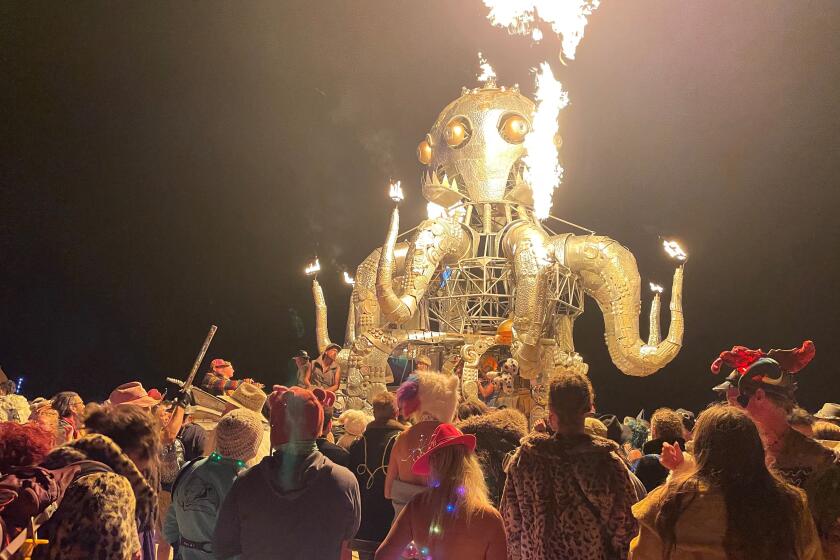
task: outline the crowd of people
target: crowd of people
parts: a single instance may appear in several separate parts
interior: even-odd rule
[[[812,342],[792,350],[763,352],[735,346],[713,362],[712,371],[727,378],[714,388],[719,397],[697,415],[687,410],[666,408],[624,419],[598,411],[594,389],[587,375],[566,372],[555,377],[548,388],[547,418],[530,420],[519,410],[460,396],[458,376],[431,371],[428,359],[393,392],[384,391],[371,398],[368,409],[339,411],[336,400],[342,377],[333,344],[314,360],[304,351],[297,352],[287,385],[275,385],[268,395],[254,379],[237,379],[231,362],[215,358],[195,390],[187,385],[162,394],[135,381],[116,386],[104,403],[86,403],[75,391],[27,401],[9,380],[0,381],[0,545],[9,558],[149,560],[272,559],[579,559],[840,559],[840,405],[828,403],[812,415],[797,406],[794,392],[802,369],[815,356]],[[219,403],[212,424],[201,420],[211,403]],[[198,402],[197,391],[215,400]]]

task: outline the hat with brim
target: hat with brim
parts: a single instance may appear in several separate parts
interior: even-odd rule
[[[430,358],[428,356],[424,355],[420,355],[416,357],[415,362],[417,364],[424,364],[429,367],[432,367],[432,362]]]
[[[719,393],[725,393],[732,387],[737,387],[738,382],[741,376],[741,374],[736,370],[732,370],[723,382],[713,387],[712,391]]]
[[[219,396],[220,399],[238,408],[245,408],[257,413],[261,414],[264,405],[267,397],[263,390],[251,383],[241,383],[230,396],[226,395]]]
[[[324,350],[324,353],[332,349],[336,349],[337,351],[341,351],[342,347],[338,344],[334,343],[330,343]]]
[[[144,408],[150,408],[160,403],[162,399],[157,399],[149,395],[140,382],[134,382],[124,383],[112,391],[108,399],[112,405],[116,406],[125,405],[132,405]]]
[[[823,420],[828,420],[835,421],[840,420],[840,404],[834,403],[824,403],[821,409],[813,415],[816,418]]]
[[[415,461],[412,467],[412,473],[419,476],[428,476],[430,473],[430,461],[431,455],[442,448],[456,445],[460,445],[466,447],[469,453],[474,452],[476,445],[476,437],[471,434],[463,434],[458,428],[451,424],[443,423],[438,426],[432,435],[429,446],[425,452]]]
[[[791,395],[796,388],[793,374],[783,370],[778,362],[771,358],[762,357],[746,368],[737,381],[738,392],[753,391],[760,389],[781,395]]]

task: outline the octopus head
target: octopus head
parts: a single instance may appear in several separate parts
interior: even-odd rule
[[[445,208],[464,200],[476,203],[501,202],[515,202],[531,206],[532,200],[531,191],[522,178],[523,166],[522,159],[525,154],[524,140],[531,127],[530,118],[534,110],[534,103],[515,88],[509,89],[493,85],[471,90],[464,89],[461,96],[446,107],[440,114],[430,131],[418,146],[418,159],[426,166],[422,181],[424,197]]]

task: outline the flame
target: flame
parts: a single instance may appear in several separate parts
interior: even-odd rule
[[[680,261],[686,261],[688,257],[687,253],[686,253],[676,241],[663,240],[663,247],[666,252],[670,257]]]
[[[650,290],[655,293],[661,293],[665,292],[663,287],[652,282],[650,282]]]
[[[478,54],[479,60],[479,67],[482,73],[476,78],[480,83],[491,84],[495,82],[496,74],[494,70],[487,60],[480,51]]]
[[[305,275],[316,275],[321,269],[320,263],[318,258],[316,257],[315,261],[308,265],[305,269]]]
[[[355,284],[355,280],[349,275],[347,271],[343,271],[343,279],[345,283],[346,284],[351,285],[351,286]]]
[[[403,191],[401,187],[401,181],[398,181],[390,183],[389,188],[389,196],[395,203],[399,203],[404,199],[404,195]]]
[[[554,32],[562,38],[562,54],[572,61],[575,57],[576,49],[583,37],[588,16],[600,6],[600,0],[482,0],[490,10],[487,17],[493,25],[506,28],[509,33],[526,35],[530,33],[535,41],[540,41],[534,35],[535,25],[537,18],[549,24]]]
[[[536,215],[538,219],[546,219],[549,215],[552,203],[552,194],[561,181],[563,170],[558,161],[558,151],[554,140],[559,127],[557,122],[559,111],[568,104],[568,94],[563,90],[560,82],[555,79],[549,64],[543,61],[536,76],[537,90],[535,94],[537,106],[532,118],[532,129],[525,138],[524,145],[527,151],[524,161],[526,165],[525,178],[532,188]]]

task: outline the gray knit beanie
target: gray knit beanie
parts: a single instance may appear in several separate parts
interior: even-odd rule
[[[238,460],[247,461],[256,456],[264,433],[262,421],[258,415],[249,409],[235,409],[221,418],[216,428],[216,452],[225,457]]]

